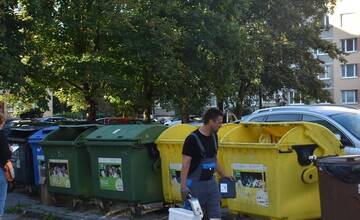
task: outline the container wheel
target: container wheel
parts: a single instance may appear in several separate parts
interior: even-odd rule
[[[112,202],[110,201],[102,200],[98,200],[97,203],[98,208],[102,211],[106,211],[110,210],[110,208],[112,204]]]

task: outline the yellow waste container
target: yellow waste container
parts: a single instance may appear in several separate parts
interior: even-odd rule
[[[225,136],[220,139],[220,151],[223,156],[224,164],[226,172],[233,174],[237,181],[236,184],[237,198],[228,200],[229,211],[264,217],[270,219],[307,219],[320,218],[321,214],[320,209],[320,203],[318,185],[318,174],[316,168],[308,156],[315,155],[319,157],[329,155],[339,155],[343,153],[341,145],[333,133],[323,126],[317,124],[300,122],[298,123],[251,123],[241,124],[227,132]]]
[[[187,124],[183,124],[179,125],[173,126],[163,132],[158,138],[156,142],[158,150],[160,151],[161,162],[162,176],[163,190],[165,202],[170,203],[174,203],[181,202],[180,188],[181,182],[181,178],[180,176],[182,164],[182,148],[185,140],[188,135],[200,127]],[[218,131],[218,135],[219,141],[229,131],[239,125],[231,124],[226,124]],[[219,162],[222,163],[222,155],[218,155]]]

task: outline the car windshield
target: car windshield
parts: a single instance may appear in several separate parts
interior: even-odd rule
[[[333,119],[338,123],[342,125],[345,128],[352,134],[359,139],[360,139],[360,113],[339,113],[341,114],[336,114],[329,116]]]

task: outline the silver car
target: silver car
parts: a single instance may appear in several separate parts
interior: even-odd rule
[[[287,106],[262,109],[256,111],[247,117],[244,121],[247,122],[283,122],[306,121],[320,124],[326,127],[334,133],[345,147],[346,154],[360,154],[360,110],[352,107],[332,105],[304,105],[300,106]]]

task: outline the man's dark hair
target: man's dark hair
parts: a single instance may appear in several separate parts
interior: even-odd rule
[[[204,124],[208,124],[210,120],[216,120],[219,116],[223,116],[222,110],[221,112],[218,108],[211,108],[209,109],[205,112],[203,116],[203,120]]]

